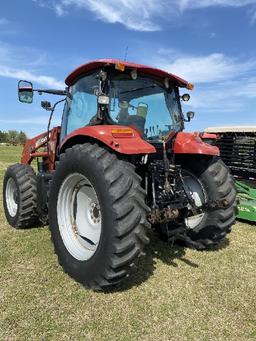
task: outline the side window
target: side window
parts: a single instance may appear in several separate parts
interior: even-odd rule
[[[98,80],[95,73],[90,75],[82,78],[75,83],[70,89],[72,96],[72,100],[68,99],[67,100],[64,110],[62,124],[62,128],[61,139],[75,130],[83,127],[88,125],[93,116],[95,116],[97,112],[97,96],[95,95],[95,91],[98,87]]]
[[[71,133],[71,132],[88,124],[89,124],[90,120],[96,113],[97,104],[97,100],[96,96],[85,92],[82,92],[78,91],[73,94],[73,97],[70,106],[68,115],[67,130],[67,134]]]

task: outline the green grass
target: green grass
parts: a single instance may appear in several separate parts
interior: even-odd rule
[[[234,227],[225,245],[217,251],[201,252],[176,247],[172,248],[162,242],[152,233],[151,243],[147,249],[147,255],[132,278],[115,292],[106,294],[89,291],[64,274],[54,255],[48,228],[43,228],[17,231],[8,225],[1,207],[0,215],[0,340],[154,340],[256,340],[256,226],[238,222]],[[0,146],[0,160],[1,192],[2,190],[2,177],[7,166],[19,160],[21,151],[20,147],[4,147]]]

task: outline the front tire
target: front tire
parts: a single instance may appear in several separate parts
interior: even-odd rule
[[[4,178],[3,187],[3,202],[5,214],[7,220],[10,225],[17,229],[27,228],[35,226],[39,224],[39,219],[37,209],[37,183],[36,176],[34,171],[30,165],[22,164],[16,164],[8,167],[5,174]]]
[[[150,226],[146,219],[148,208],[145,204],[145,191],[140,187],[141,178],[136,174],[132,165],[128,162],[118,159],[116,155],[95,144],[86,143],[82,145],[77,145],[67,150],[61,157],[50,186],[49,209],[49,223],[53,242],[59,261],[63,268],[69,275],[89,288],[96,290],[106,289],[118,283],[128,276],[132,267],[143,253],[144,246],[149,240],[146,234],[146,229]]]

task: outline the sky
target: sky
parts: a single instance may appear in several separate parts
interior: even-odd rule
[[[184,107],[184,111],[193,110],[196,114],[194,120],[185,125],[187,130],[202,130],[209,126],[244,125],[256,125],[256,0],[76,0],[3,0],[1,4],[0,19],[0,130],[23,130],[31,137],[46,130],[49,114],[40,107],[41,100],[49,100],[53,102],[59,98],[35,95],[34,104],[21,104],[17,98],[17,80],[22,79],[33,81],[34,87],[62,89],[67,75],[79,65],[100,58],[111,58],[124,59],[127,51],[127,60],[157,67],[178,75],[193,83],[195,87],[191,94],[191,101]],[[60,125],[63,107],[60,105],[53,120],[54,125]]]

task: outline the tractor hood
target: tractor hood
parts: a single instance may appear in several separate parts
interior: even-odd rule
[[[109,66],[113,65],[117,69],[123,71],[127,68],[133,69],[137,69],[137,71],[146,74],[154,76],[152,77],[168,78],[176,85],[191,90],[193,89],[193,85],[185,80],[171,73],[155,68],[144,65],[128,62],[112,59],[98,59],[100,60],[93,61],[89,63],[81,65],[71,73],[68,76],[65,81],[67,86],[72,86],[79,77],[86,74],[86,73],[91,72],[97,69],[102,68],[105,66]]]

